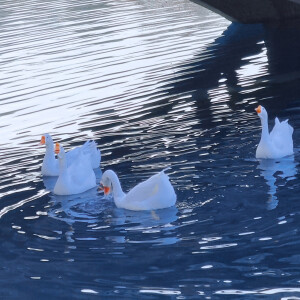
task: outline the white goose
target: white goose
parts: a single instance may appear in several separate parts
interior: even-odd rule
[[[122,190],[120,182],[116,173],[111,170],[106,170],[103,175],[100,182],[100,190],[104,190],[104,194],[107,195],[112,192],[115,204],[119,208],[125,208],[125,209],[138,211],[145,210],[152,210],[166,208],[175,205],[176,199],[176,195],[174,189],[169,180],[169,178],[164,172],[164,170],[159,173],[154,175],[145,181],[140,183],[132,189],[126,194]]]
[[[58,159],[55,158],[54,148],[54,144],[52,138],[50,134],[44,134],[41,139],[40,144],[42,145],[46,145],[46,152],[43,160],[42,167],[42,175],[47,176],[59,176],[59,164]],[[93,141],[87,141],[81,146],[73,149],[66,153],[68,162],[70,164],[75,160],[78,155],[80,148],[86,149],[84,151],[89,153],[90,162],[93,168],[99,168],[101,159],[101,154],[99,149],[97,149],[97,144]]]
[[[272,131],[269,134],[268,123],[268,116],[267,112],[263,106],[259,105],[255,110],[260,118],[262,126],[262,132],[260,141],[256,151],[256,158],[264,158],[275,159],[294,154],[293,153],[293,140],[292,136],[293,132],[293,128],[289,125],[287,120],[280,122],[276,116],[275,121],[275,125]]]
[[[79,148],[79,152],[75,162],[70,165],[68,163],[65,152],[63,147],[56,143],[55,152],[58,156],[59,164],[59,176],[55,185],[53,192],[58,195],[69,195],[82,193],[96,186],[96,177],[94,172],[91,166],[88,155],[84,154],[83,150]]]

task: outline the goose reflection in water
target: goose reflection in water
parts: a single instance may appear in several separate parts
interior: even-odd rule
[[[295,179],[297,172],[296,164],[294,160],[294,156],[289,156],[279,159],[265,159],[259,160],[259,165],[256,167],[260,170],[261,176],[263,176],[266,182],[269,187],[269,198],[267,206],[268,209],[271,210],[276,208],[278,204],[278,199],[276,195],[279,184],[277,182],[278,177],[286,181]]]
[[[56,183],[58,177],[47,176],[43,176],[43,182],[45,189],[51,192],[50,197],[50,206],[47,212],[48,216],[54,219],[59,220],[65,222],[69,226],[69,230],[65,232],[66,240],[69,242],[74,242],[73,236],[75,232],[74,231],[73,224],[79,221],[83,221],[87,223],[94,223],[98,216],[95,212],[95,207],[99,208],[98,207],[99,199],[96,187],[85,192],[80,194],[61,196],[53,194],[54,187]],[[94,170],[98,182],[102,175],[100,168]],[[102,212],[100,208],[98,213]]]
[[[173,224],[178,218],[178,210],[175,206],[167,208],[149,211],[133,211],[119,208],[115,208],[112,213],[111,219],[107,220],[112,226],[118,228],[120,235],[107,237],[107,239],[117,243],[123,243],[127,242],[132,243],[147,243],[159,245],[163,245],[176,244],[180,239],[176,235],[175,230],[177,226]],[[136,240],[134,238],[136,232],[146,233],[142,239]],[[128,236],[128,233],[132,233],[132,238]],[[159,232],[163,234],[159,234],[159,238],[156,237]]]
[[[91,224],[89,225],[97,224],[97,226],[90,227],[95,231],[100,230],[104,230],[108,227],[113,228],[113,234],[106,235],[104,239],[117,243],[149,243],[159,245],[176,244],[180,239],[171,233],[177,226],[172,224],[178,219],[178,210],[175,206],[168,208],[156,210],[139,212],[116,208],[112,198],[110,197],[104,197],[98,193],[96,188],[83,193],[75,195],[61,196],[50,194],[51,204],[47,213],[49,217],[62,221],[69,225],[69,230],[65,233],[67,242],[73,242],[76,237],[74,226],[75,222],[83,222]],[[51,177],[43,177],[44,184],[47,190],[53,191],[57,178]],[[146,233],[141,240],[134,240],[134,233],[138,232]],[[151,235],[158,232],[164,233],[158,237]],[[96,174],[97,180],[101,178],[101,174]]]

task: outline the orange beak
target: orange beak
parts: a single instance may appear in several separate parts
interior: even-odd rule
[[[45,143],[45,136],[42,136],[41,138],[40,145],[44,145]]]
[[[104,186],[101,185],[98,189],[100,191],[104,190],[102,191],[104,191],[104,195],[108,195],[110,192],[110,187]]]
[[[260,105],[256,108],[255,109],[258,114],[261,113],[261,105]]]
[[[110,192],[110,188],[105,186],[103,187],[104,193],[104,195],[108,195]]]
[[[59,143],[56,143],[55,148],[55,154],[58,154],[60,151],[60,147]]]

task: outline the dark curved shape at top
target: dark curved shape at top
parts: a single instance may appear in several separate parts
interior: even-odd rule
[[[190,0],[205,7],[217,13],[234,22],[247,23],[247,24],[256,23],[267,23],[285,21],[300,19],[300,0]]]

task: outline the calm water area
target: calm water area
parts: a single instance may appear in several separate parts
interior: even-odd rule
[[[0,285],[0,299],[274,299],[300,299],[300,91],[300,27],[293,24],[283,26],[237,25],[187,0],[81,0],[44,0],[21,1],[7,0],[0,3]],[[97,182],[105,169],[113,169],[119,176],[124,191],[128,191],[141,181],[169,166],[168,174],[177,194],[177,206],[162,210],[137,212],[117,208],[111,198],[97,192],[96,188],[80,195],[55,196],[52,191],[56,178],[41,177],[41,165],[46,148],[38,144],[43,133],[49,133],[68,150],[91,138],[97,142],[102,154],[101,168],[96,170]],[[260,103],[268,110],[271,129],[276,115],[280,120],[287,119],[294,128],[294,156],[276,160],[256,160],[255,151],[261,135],[261,123],[254,109]]]

